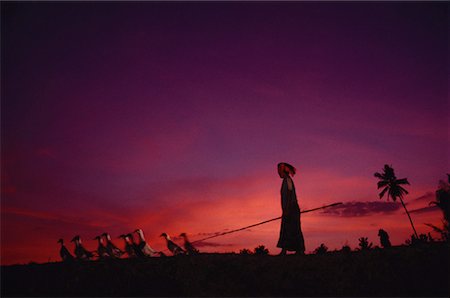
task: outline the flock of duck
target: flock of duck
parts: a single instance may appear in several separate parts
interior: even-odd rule
[[[57,243],[61,243],[60,254],[63,261],[84,260],[90,260],[94,258],[103,259],[117,259],[126,254],[130,258],[139,258],[158,257],[166,256],[164,252],[154,250],[146,241],[142,229],[137,229],[133,232],[128,234],[123,234],[118,237],[124,240],[125,246],[125,250],[124,251],[117,247],[112,241],[111,237],[107,232],[93,238],[98,241],[98,247],[96,251],[88,251],[82,244],[81,237],[77,235],[71,241],[75,244],[74,255],[72,255],[64,244],[64,239],[59,239]],[[171,240],[170,236],[166,233],[163,233],[159,236],[165,238],[168,250],[174,255],[194,255],[200,252],[188,240],[186,233],[178,235],[184,239],[184,249]],[[133,233],[139,236],[139,242],[136,242],[133,237]]]

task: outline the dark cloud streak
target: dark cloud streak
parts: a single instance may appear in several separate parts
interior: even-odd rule
[[[409,213],[423,213],[434,212],[440,209],[437,206],[433,205],[434,206],[429,206],[412,210],[409,211]]]
[[[203,241],[199,241],[192,244],[196,247],[230,247],[234,245],[232,244],[226,244],[218,243]]]
[[[436,196],[435,198],[435,193],[430,191],[431,192],[427,192],[421,196],[418,197],[413,200],[414,201],[426,201],[430,202],[435,200]]]
[[[396,212],[401,206],[400,204],[392,202],[381,202],[377,201],[363,202],[357,202],[347,202],[333,208],[325,209],[322,214],[334,215],[344,217],[354,217],[367,216],[375,214],[387,214]]]

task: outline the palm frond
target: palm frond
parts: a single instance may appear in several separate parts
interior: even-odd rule
[[[381,181],[380,180],[377,184],[378,188],[379,189],[387,185],[389,182],[385,180]]]
[[[397,186],[397,188],[398,188],[401,195],[405,194],[409,194],[409,192],[407,190],[400,186]]]
[[[400,185],[401,184],[405,184],[410,185],[410,184],[407,179],[408,178],[404,178],[396,180],[396,183]]]
[[[383,169],[385,177],[389,179],[396,179],[396,177],[394,173],[394,169],[390,166],[386,164]]]
[[[394,202],[395,202],[398,196],[398,195],[395,189],[391,188],[389,188],[388,194],[388,198],[389,200],[389,195]]]
[[[434,231],[442,234],[444,231],[444,230],[432,224],[424,223],[426,225],[432,228]]]
[[[384,179],[383,175],[377,172],[375,173],[374,174],[375,177],[380,179],[383,180]]]
[[[389,187],[385,187],[382,191],[382,192],[379,193],[379,198],[381,199],[384,195],[386,192],[387,190],[388,192]]]

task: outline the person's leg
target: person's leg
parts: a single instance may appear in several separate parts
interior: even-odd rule
[[[286,255],[286,249],[283,248],[280,253],[279,255]]]

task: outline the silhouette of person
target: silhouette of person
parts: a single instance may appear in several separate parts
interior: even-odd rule
[[[380,241],[381,245],[383,248],[387,248],[391,247],[391,242],[390,242],[388,233],[384,230],[383,229],[379,229],[378,236],[380,237]]]
[[[294,251],[298,254],[304,254],[305,248],[304,240],[300,223],[300,209],[298,203],[294,184],[291,177],[295,175],[296,171],[295,167],[287,163],[279,163],[277,167],[279,176],[283,179],[281,190],[281,196],[282,216],[279,239],[276,247],[282,248],[280,255],[285,255],[287,251]]]

